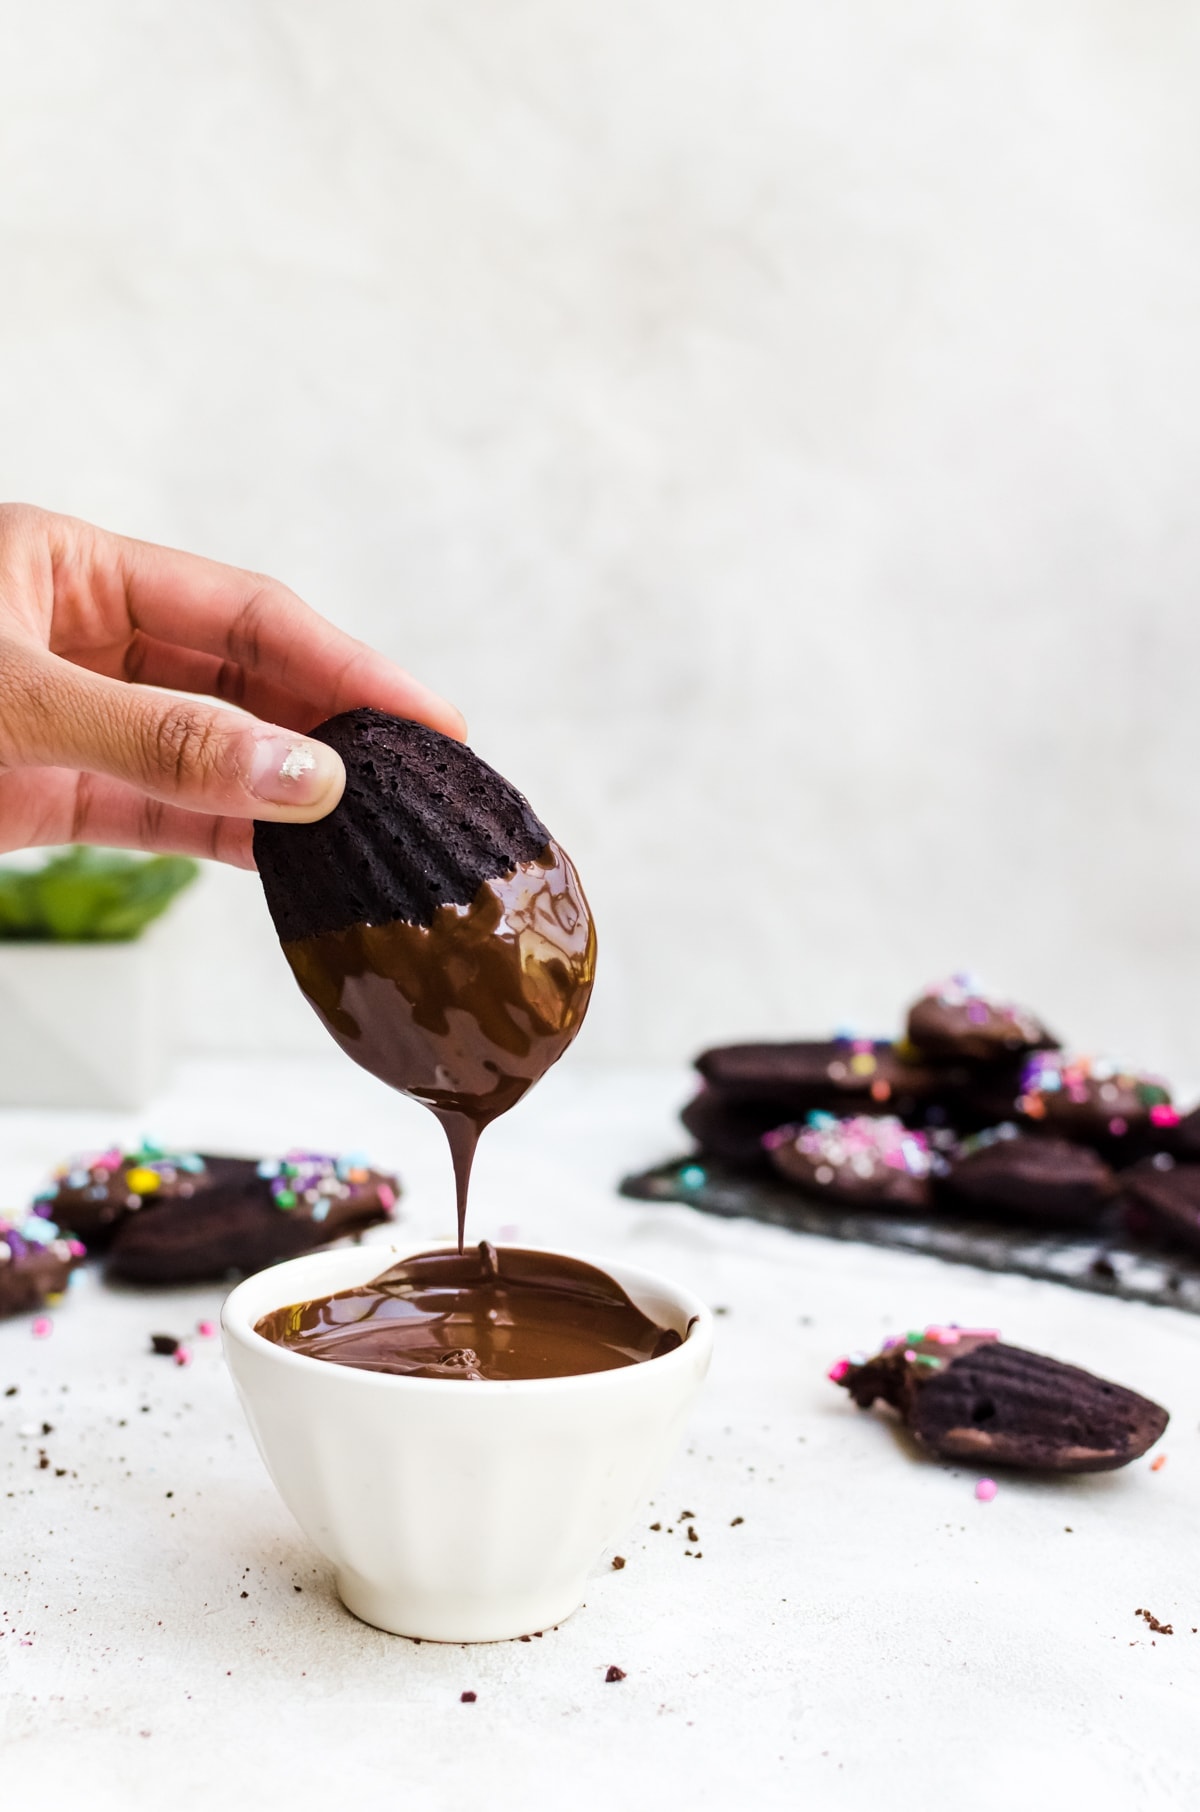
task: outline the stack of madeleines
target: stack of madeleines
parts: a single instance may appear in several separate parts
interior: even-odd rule
[[[1033,1011],[990,995],[969,975],[957,974],[925,991],[909,1008],[904,1038],[893,1042],[841,1036],[825,1041],[741,1044],[711,1048],[696,1060],[703,1086],[681,1115],[703,1154],[749,1173],[774,1173],[810,1197],[846,1207],[932,1218],[940,1214],[1052,1228],[1121,1224],[1132,1238],[1200,1247],[1200,1108],[1181,1116],[1164,1081],[1115,1061],[1069,1053]]]

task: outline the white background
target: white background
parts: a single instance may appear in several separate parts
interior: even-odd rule
[[[477,748],[519,784],[578,860],[600,922],[602,979],[582,1047],[593,1057],[679,1058],[720,1035],[817,1031],[838,1020],[886,1028],[917,985],[963,961],[1034,1004],[1078,1043],[1199,1075],[1196,598],[1200,545],[1200,14],[1176,0],[904,0],[506,0],[206,0],[206,4],[0,0],[0,492],[273,572],[462,704]],[[316,1048],[320,1038],[276,953],[253,877],[213,878],[175,920],[177,1037],[190,1049]]]

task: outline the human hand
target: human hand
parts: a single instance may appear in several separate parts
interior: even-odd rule
[[[24,505],[0,505],[0,850],[77,841],[199,855],[252,869],[252,819],[310,821],[324,816],[340,799],[346,776],[337,753],[298,734],[337,712],[366,705],[420,721],[459,739],[466,732],[460,713],[382,656],[327,622],[276,580],[108,532]],[[219,699],[254,716],[225,711],[199,697],[179,698],[158,687]]]

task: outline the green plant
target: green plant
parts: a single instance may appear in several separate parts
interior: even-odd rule
[[[107,941],[135,939],[198,874],[198,863],[188,858],[173,856],[140,857],[116,851],[76,847],[51,857],[38,869],[0,867],[0,940]]]

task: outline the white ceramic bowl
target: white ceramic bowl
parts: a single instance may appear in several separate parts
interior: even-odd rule
[[[682,1346],[651,1361],[582,1376],[510,1382],[429,1380],[374,1373],[304,1357],[254,1333],[256,1320],[270,1310],[366,1282],[416,1247],[375,1245],[316,1252],[251,1276],[232,1291],[221,1312],[225,1353],[250,1424],[271,1477],[304,1532],[335,1568],[338,1593],[353,1614],[382,1629],[422,1639],[465,1642],[507,1639],[550,1627],[578,1608],[596,1559],[624,1531],[677,1441],[710,1359],[713,1323],[708,1308],[682,1288],[628,1266],[597,1261],[650,1317],[684,1335]]]

